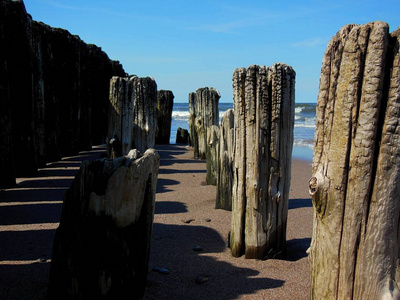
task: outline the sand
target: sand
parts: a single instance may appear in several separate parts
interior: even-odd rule
[[[216,187],[205,185],[206,162],[193,159],[193,150],[189,147],[176,145],[156,146],[161,158],[157,190],[151,253],[145,299],[310,299],[309,263],[306,252],[310,244],[312,232],[312,206],[306,184],[311,175],[311,162],[293,160],[287,234],[287,246],[288,256],[286,260],[253,260],[233,257],[227,247],[227,238],[230,227],[231,212],[214,208],[215,204]],[[100,146],[89,152],[81,152],[79,156],[66,158],[59,162],[50,164],[39,172],[34,178],[19,178],[15,188],[0,191],[0,299],[45,299],[51,258],[52,243],[60,216],[63,195],[70,185],[79,167],[81,160],[92,159],[100,156],[105,148]],[[169,269],[170,273],[166,275],[151,271],[155,266]],[[200,276],[208,280],[200,284],[195,282]],[[192,249],[199,245],[203,250],[198,252]],[[182,222],[193,218],[190,223]]]

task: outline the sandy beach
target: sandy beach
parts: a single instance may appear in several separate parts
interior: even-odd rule
[[[216,187],[205,185],[206,167],[205,162],[193,159],[192,148],[178,145],[156,146],[161,158],[161,164],[159,173],[149,271],[145,299],[310,299],[309,263],[306,252],[311,240],[312,230],[312,205],[307,189],[307,182],[311,175],[311,162],[293,160],[287,234],[287,248],[288,256],[286,260],[250,260],[243,257],[234,258],[227,247],[227,238],[230,227],[231,212],[213,208],[215,204]],[[18,178],[18,185],[14,188],[0,191],[0,299],[45,299],[54,233],[58,225],[62,204],[63,195],[70,185],[79,167],[81,161],[98,157],[104,152],[104,147],[96,147],[90,152],[81,152],[79,156],[65,158],[61,161],[50,164],[39,172],[34,178]],[[151,271],[156,267],[168,268],[170,272],[166,275]],[[195,281],[200,276],[208,280],[199,284]],[[203,251],[193,251],[194,246],[200,246]]]

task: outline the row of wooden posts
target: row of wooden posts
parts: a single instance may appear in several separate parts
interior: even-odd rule
[[[233,211],[229,245],[234,256],[245,254],[246,258],[264,258],[272,255],[284,257],[285,253],[286,229],[291,170],[291,160],[293,140],[295,88],[295,72],[290,66],[278,63],[270,67],[253,65],[246,69],[240,68],[235,70],[233,76],[233,93],[234,109],[226,111],[219,126],[218,102],[220,97],[218,90],[210,88],[202,88],[189,95],[190,113],[189,125],[195,158],[206,158],[207,169],[206,182],[217,186],[216,207]]]
[[[309,188],[314,208],[314,225],[310,254],[312,299],[399,299],[400,258],[400,138],[400,29],[390,34],[387,23],[375,22],[364,25],[349,25],[342,28],[330,42],[323,59],[317,107],[317,117],[313,163],[313,176],[310,180]],[[155,176],[158,172],[159,158],[155,151],[145,149],[154,147],[158,124],[151,116],[156,116],[156,102],[148,103],[158,93],[153,78],[124,77],[111,79],[110,98],[111,106],[109,122],[108,153],[110,157],[120,157],[87,164],[82,168],[66,198],[61,223],[56,235],[50,280],[52,297],[61,291],[77,291],[84,297],[88,285],[98,289],[97,297],[131,291],[140,296],[144,291],[143,280],[146,276],[155,198]],[[253,65],[248,68],[237,68],[233,74],[233,93],[234,109],[226,112],[219,127],[218,120],[219,91],[212,88],[202,88],[189,95],[191,140],[196,158],[207,160],[207,183],[217,185],[216,208],[233,210],[229,245],[234,256],[244,255],[248,258],[276,258],[285,256],[286,230],[290,184],[294,121],[295,71],[289,66],[278,62],[270,67]],[[119,269],[121,262],[98,266],[96,260],[107,254],[103,251],[112,251],[118,256],[121,252],[132,264],[122,276]],[[84,260],[76,249],[65,251],[77,239],[75,245],[86,243],[86,254],[99,251],[93,259]],[[71,268],[74,258],[78,265],[81,272],[67,281],[62,267]],[[137,247],[137,243],[126,243],[125,238],[133,234],[144,247]],[[126,193],[143,197],[126,205]],[[90,219],[95,218],[95,226],[82,218],[70,217],[67,213],[74,213]],[[92,235],[106,239],[91,249]],[[81,284],[87,274],[98,279]],[[118,278],[123,288],[116,286],[111,278]],[[142,188],[134,191],[130,186],[134,182]],[[123,186],[123,193],[112,187],[119,184]],[[145,155],[130,151],[132,147],[137,149]],[[74,235],[80,230],[84,234],[78,238]],[[88,265],[96,269],[88,274]],[[133,257],[141,254],[141,261]]]
[[[313,235],[309,255],[311,270],[311,299],[400,299],[400,90],[400,28],[390,35],[388,23],[373,22],[363,25],[346,25],[331,40],[323,58],[316,116],[316,128],[313,161],[313,175],[308,185],[314,208]],[[193,99],[200,103],[191,105],[190,127],[196,158],[207,158],[207,183],[217,185],[216,208],[232,209],[232,223],[229,243],[234,256],[245,254],[246,258],[278,257],[285,254],[286,228],[290,182],[294,108],[294,70],[287,65],[276,64],[269,68],[256,66],[234,70],[233,79],[234,112],[227,110],[218,128],[218,123],[210,123],[217,104],[213,102],[208,112],[201,112],[197,109],[212,100],[218,101],[217,92],[201,90],[189,97],[191,103]]]

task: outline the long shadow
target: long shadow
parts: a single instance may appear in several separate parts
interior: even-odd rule
[[[309,207],[313,207],[311,198],[306,198],[308,199],[290,199],[289,202],[288,208],[290,209],[305,208]]]
[[[82,161],[99,158],[104,152],[104,148],[97,147],[91,152],[84,152],[76,156],[65,158],[61,161],[47,164],[47,168],[40,169],[35,177],[19,179],[19,183],[11,189],[0,190],[0,276],[1,280],[0,289],[0,299],[44,299],[47,291],[48,277],[50,265],[48,261],[51,257],[52,247],[55,231],[54,229],[42,229],[42,223],[47,224],[52,228],[59,222],[64,194],[70,186]],[[39,230],[31,230],[32,226]],[[67,168],[73,166],[73,170]],[[16,228],[11,225],[18,225]]]
[[[149,265],[150,271],[148,277],[148,282],[144,299],[238,299],[240,295],[251,294],[258,290],[271,289],[283,286],[284,281],[270,278],[252,278],[260,273],[255,269],[237,267],[229,263],[215,259],[207,254],[223,252],[226,248],[226,244],[223,238],[214,230],[204,226],[182,225],[168,225],[155,223],[153,229],[153,237],[151,249],[151,256]],[[170,269],[170,274],[166,276],[151,271],[153,267],[162,267]],[[197,284],[195,279],[200,276],[207,277],[208,281],[203,284]],[[193,247],[197,245],[204,249],[201,253],[193,251]]]
[[[162,178],[158,178],[157,181],[156,193],[163,193],[171,191],[171,189],[168,189],[167,186],[176,185],[177,185],[181,182],[175,180]]]
[[[166,214],[183,213],[188,212],[187,206],[184,204],[180,202],[172,201],[156,201],[155,204],[155,214]]]
[[[206,170],[188,170],[170,169],[160,169],[159,174],[172,174],[183,173],[181,174],[190,173],[197,173],[201,174],[202,173],[206,173]]]

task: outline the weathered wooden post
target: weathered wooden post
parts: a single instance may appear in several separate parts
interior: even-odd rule
[[[190,140],[190,138],[188,130],[180,127],[177,128],[176,140],[176,144],[180,144],[191,145]]]
[[[127,77],[123,77],[113,76],[110,81],[110,94],[109,98],[110,104],[108,120],[108,138],[107,149],[108,157],[113,158],[127,154],[130,150],[132,146],[133,130],[133,96],[133,85],[131,80]]]
[[[248,69],[240,68],[235,70],[233,76],[234,116],[235,132],[234,168],[232,208],[232,228],[230,238],[230,247],[234,256],[239,256],[244,253],[246,258],[255,258],[274,257],[285,254],[286,230],[291,173],[291,159],[293,140],[295,85],[295,71],[289,66],[279,63],[269,67],[252,65]]]
[[[399,299],[399,258],[400,242],[399,238],[400,192],[400,129],[399,125],[400,109],[400,78],[399,29],[390,36],[388,24],[381,22],[375,22],[362,25],[346,25],[333,37],[328,46],[323,59],[317,107],[317,120],[315,138],[313,164],[313,176],[310,181],[310,192],[313,198],[314,212],[314,225],[312,242],[310,250],[311,276],[311,299]]]
[[[161,90],[157,92],[157,120],[158,128],[155,140],[155,144],[169,144],[171,131],[172,112],[173,108],[173,102],[174,96],[172,91],[166,90]]]
[[[232,210],[233,165],[233,153],[235,141],[234,140],[234,113],[232,109],[228,109],[224,114],[221,121],[220,132],[220,137],[219,142],[220,146],[219,153],[219,167],[217,175],[217,190],[216,203],[215,207],[218,209]]]
[[[206,87],[197,89],[195,94],[190,92],[189,97],[189,109],[190,115],[189,122],[191,139],[194,150],[194,154],[195,158],[206,159],[207,135],[208,128],[212,125],[219,125],[219,110],[218,105],[220,97],[219,91],[213,88]]]
[[[130,79],[133,83],[134,95],[133,113],[134,117],[133,136],[133,143],[132,148],[138,150],[143,153],[147,149],[154,148],[155,144],[155,137],[157,129],[157,117],[156,119],[157,111],[157,85],[154,79],[150,77],[145,77],[141,78],[133,75]]]
[[[148,149],[141,158],[135,149],[126,156],[114,159],[104,159],[84,162],[70,188],[65,194],[60,223],[55,235],[49,280],[48,299],[141,299],[144,293],[147,277],[151,236],[153,223],[155,196],[159,162],[159,155],[152,149]]]
[[[136,149],[143,153],[147,150],[154,147],[157,128],[157,85],[153,78],[148,77],[142,78],[135,76],[129,77],[113,77],[110,81],[110,103],[108,124],[109,124],[108,132],[107,147],[108,157],[115,157],[128,154],[131,149]]]
[[[220,135],[220,131],[219,127],[215,125],[211,125],[207,131],[207,137],[206,160],[206,183],[209,185],[217,185],[217,178],[219,171],[219,158],[220,160],[219,152],[220,148],[219,143]]]

